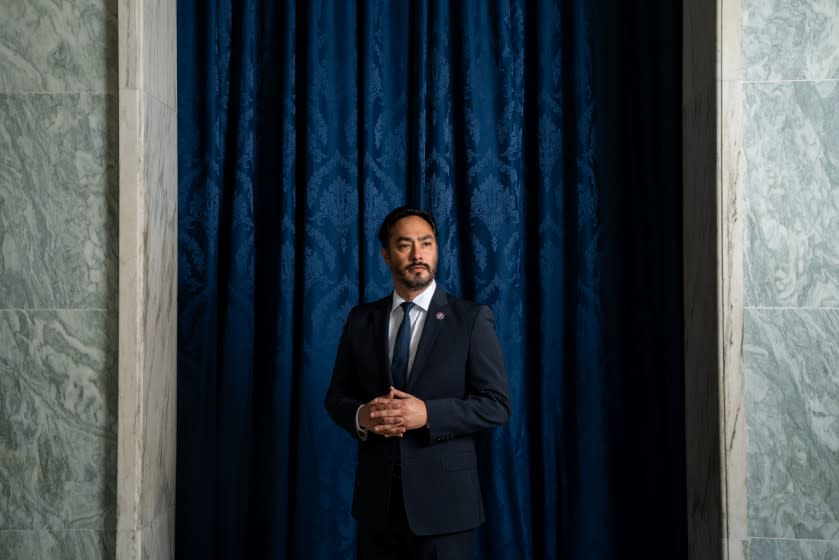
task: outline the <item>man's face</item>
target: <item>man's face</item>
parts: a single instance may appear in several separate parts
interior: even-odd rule
[[[385,262],[390,269],[394,282],[400,284],[410,290],[421,290],[430,284],[436,273],[438,260],[436,240],[430,224],[418,216],[408,216],[395,223],[391,230],[387,249],[382,248],[382,254]]]

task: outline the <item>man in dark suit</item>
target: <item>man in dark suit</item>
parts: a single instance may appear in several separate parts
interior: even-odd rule
[[[433,217],[427,212],[401,206],[386,217],[379,230],[383,258],[393,278],[395,292],[381,300],[357,306],[349,313],[339,345],[332,378],[324,403],[332,419],[360,442],[352,511],[358,522],[359,559],[469,559],[472,555],[472,530],[485,520],[478,478],[475,433],[505,423],[510,415],[509,390],[501,350],[494,328],[494,318],[489,308],[453,297],[437,286],[434,278],[437,268],[437,228]]]

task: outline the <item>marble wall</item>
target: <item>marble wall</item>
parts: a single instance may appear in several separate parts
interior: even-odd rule
[[[119,213],[120,226],[119,299],[119,428],[117,500],[117,558],[166,560],[174,557],[176,406],[177,173],[176,24],[175,2],[164,0],[119,0],[119,104],[120,190]]]
[[[746,163],[745,179],[744,352],[749,553],[751,560],[839,558],[839,101],[839,4],[833,0],[743,0],[743,147]]]
[[[117,409],[117,330],[116,319],[117,269],[117,12],[112,0],[77,0],[70,2],[25,0],[3,3],[0,20],[0,558],[100,559],[114,557],[116,520]]]

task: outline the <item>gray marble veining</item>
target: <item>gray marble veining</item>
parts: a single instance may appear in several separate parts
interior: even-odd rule
[[[112,95],[84,94],[0,94],[0,308],[104,308],[115,302],[117,282],[117,185],[116,164],[117,154],[116,97]]]
[[[120,233],[119,298],[120,304],[119,373],[120,377],[118,515],[117,550],[126,557],[161,560],[174,557],[176,407],[177,253],[177,120],[175,96],[174,5],[161,0],[144,0],[140,2],[120,1],[120,29],[128,32],[120,38],[120,106],[119,110],[120,174]]]
[[[119,8],[119,88],[138,91],[155,98],[173,110],[177,107],[176,85],[177,81],[176,60],[177,37],[176,30],[177,17],[176,10],[176,3],[168,0],[118,0]]]
[[[725,79],[742,80],[743,102],[744,208],[744,375],[749,539],[743,541],[749,549],[739,556],[756,560],[825,560],[839,557],[839,343],[839,134],[839,3],[832,0],[722,0],[724,27],[726,5],[743,9],[742,77],[723,75]]]
[[[818,80],[839,78],[839,3],[834,0],[744,0],[744,47],[746,80]]]
[[[115,321],[103,311],[60,310],[54,311],[20,311],[0,310],[0,457],[0,530],[49,529],[55,531],[74,529],[113,529],[115,525],[116,447],[116,370]]]
[[[144,25],[144,41],[148,49],[143,58],[143,75],[144,83],[142,88],[174,111],[177,106],[176,81],[177,77],[176,62],[176,26],[177,20],[176,3],[169,0],[143,0],[144,22],[154,22],[154,25]]]
[[[113,531],[79,530],[58,531],[36,530],[18,531],[0,530],[0,558],[13,560],[113,560],[115,556],[115,535]]]
[[[117,415],[117,220],[118,189],[117,0],[12,0],[0,3],[0,559],[41,560],[112,560],[116,553]]]
[[[750,535],[756,537],[839,540],[839,398],[839,310],[747,309],[745,325],[745,371],[749,515]]]
[[[747,210],[745,268],[745,300],[748,307],[839,307],[839,82],[835,82],[753,83],[744,85],[746,111],[744,141],[747,172],[745,195]]]
[[[167,509],[162,511],[147,525],[140,532],[139,537],[141,541],[142,560],[157,560],[169,558],[175,558],[174,551],[174,544],[175,536],[174,532],[175,510],[174,505],[170,505]]]
[[[79,0],[57,2],[48,0],[12,1],[0,3],[0,92],[116,92],[116,54],[117,44],[116,27],[117,9],[115,0]]]
[[[749,548],[749,560],[836,560],[839,556],[839,541],[823,541],[755,538],[751,540]]]
[[[154,97],[147,96],[145,163],[144,175],[147,189],[145,197],[147,224],[143,241],[143,263],[145,263],[143,294],[144,310],[143,314],[144,362],[143,376],[144,400],[141,514],[140,522],[144,526],[174,504],[176,437],[177,292],[177,132],[176,113]]]

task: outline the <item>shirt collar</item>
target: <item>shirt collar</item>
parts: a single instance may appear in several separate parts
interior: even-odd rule
[[[429,308],[432,298],[436,289],[436,280],[432,279],[432,281],[426,289],[412,300],[416,306],[427,312]],[[406,301],[394,290],[392,294],[392,302],[391,313],[403,302]]]

